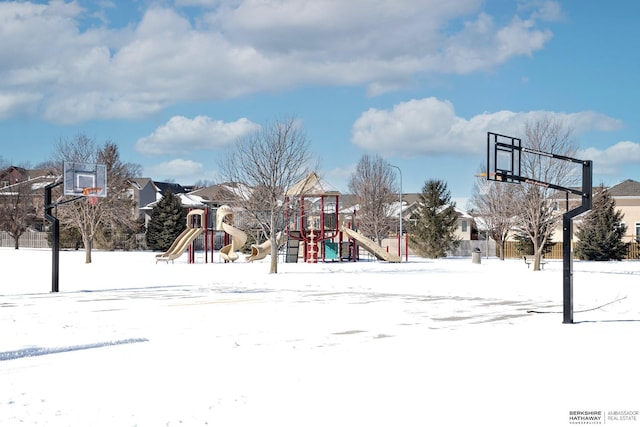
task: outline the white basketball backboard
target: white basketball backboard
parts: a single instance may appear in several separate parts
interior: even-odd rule
[[[107,180],[106,165],[100,164],[85,163],[64,161],[64,173],[63,177],[64,189],[64,195],[77,196],[106,197],[107,193]]]

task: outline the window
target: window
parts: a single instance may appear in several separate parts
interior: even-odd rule
[[[468,224],[466,220],[462,220],[461,223],[461,231],[463,232],[467,232]]]
[[[635,231],[634,236],[635,234],[635,239],[638,240],[640,239],[640,222],[636,222],[635,225]]]

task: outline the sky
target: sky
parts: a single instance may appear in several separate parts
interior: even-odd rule
[[[60,252],[60,293],[51,293],[51,250],[0,248],[0,264],[13,266],[3,271],[0,295],[0,426],[140,426],[212,426],[241,427],[261,425],[293,426],[477,426],[570,427],[579,424],[631,427],[640,425],[638,338],[640,323],[640,262],[574,262],[574,324],[562,323],[562,261],[550,260],[544,270],[534,272],[518,259],[502,261],[492,257],[475,264],[468,257],[428,260],[410,256],[408,263],[365,262],[279,264],[279,274],[269,274],[269,258],[253,263],[243,261],[187,264],[186,255],[172,263],[156,263],[153,252],[93,252],[93,263],[84,264],[84,251]]]
[[[438,0],[187,0],[67,1],[0,1],[0,157],[6,164],[36,164],[51,158],[56,143],[84,134],[100,143],[111,141],[118,145],[122,160],[142,166],[144,176],[188,185],[197,182],[223,182],[218,166],[226,148],[253,131],[288,116],[300,120],[322,177],[342,192],[348,192],[348,180],[363,154],[379,155],[401,170],[403,192],[419,192],[428,179],[444,180],[454,200],[468,199],[486,155],[486,132],[519,136],[525,123],[552,116],[571,129],[579,148],[577,158],[594,161],[594,184],[614,185],[626,179],[639,179],[640,145],[637,95],[640,91],[640,29],[636,24],[640,3],[627,1],[461,0],[446,3]]]

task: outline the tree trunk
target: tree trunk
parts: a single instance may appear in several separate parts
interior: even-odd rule
[[[14,249],[19,249],[19,236],[14,236]]]
[[[544,242],[543,244],[537,244],[537,239],[533,241],[534,245],[534,254],[533,271],[540,271],[541,262],[542,250],[544,246]]]
[[[89,264],[90,263],[92,262],[91,252],[92,246],[92,238],[90,237],[85,238],[87,239],[83,239],[85,248],[85,263]]]
[[[278,249],[277,234],[275,230],[275,216],[272,210],[270,217],[270,233],[269,238],[271,242],[271,249],[270,272],[272,274],[277,274],[277,253]]]

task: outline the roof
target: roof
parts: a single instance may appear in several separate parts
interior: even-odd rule
[[[627,179],[618,184],[613,186],[608,189],[608,193],[613,197],[640,197],[640,182],[635,181],[631,179]]]
[[[151,178],[132,178],[129,182],[139,190],[143,189],[149,182],[152,182]]]
[[[182,194],[175,194],[180,200],[182,207],[195,208],[200,208],[206,206],[202,197],[194,195]],[[146,205],[140,208],[140,210],[150,210],[154,208],[157,204],[161,198],[159,195],[157,200]]]
[[[218,184],[198,189],[191,192],[188,194],[199,196],[210,201],[225,204],[231,204],[243,196],[246,195],[249,190],[247,186],[238,183],[226,182],[227,183]]]
[[[153,181],[154,184],[160,193],[163,194],[167,191],[171,192],[173,194],[179,194],[188,192],[180,184],[174,183],[165,182]]]
[[[287,196],[307,196],[314,197],[330,195],[339,195],[340,193],[336,188],[320,178],[316,172],[312,172],[290,187],[286,193]]]
[[[14,166],[9,167],[0,171],[0,178],[4,178],[13,174],[20,176],[20,181],[24,181],[44,177],[56,177],[57,173],[52,169],[27,169],[22,167]]]

